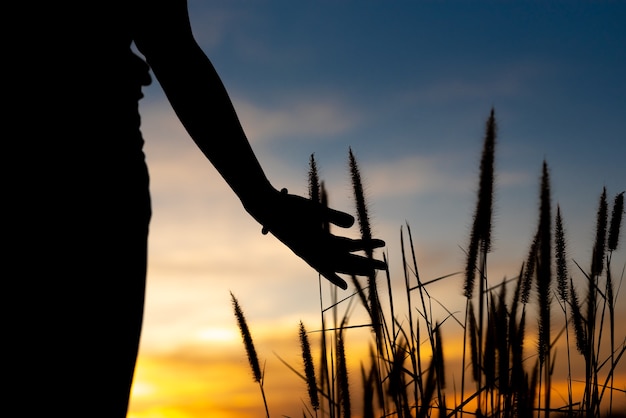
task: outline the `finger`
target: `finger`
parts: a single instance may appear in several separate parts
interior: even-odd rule
[[[364,239],[353,239],[345,237],[333,235],[334,245],[340,247],[343,251],[350,252],[373,249],[383,247],[385,246],[385,241],[378,239],[362,240]]]
[[[387,270],[387,264],[383,261],[366,257],[356,255],[352,254],[348,254],[347,256],[341,258],[341,260],[336,260],[333,267],[333,270],[339,273],[348,274],[352,274],[360,276],[369,276],[374,274],[376,270]]]
[[[326,208],[326,217],[329,222],[340,227],[345,228],[349,228],[355,223],[355,218],[351,215],[347,213],[337,210],[329,208]]]
[[[347,283],[336,274],[331,272],[332,273],[321,273],[325,278],[335,285],[339,287],[344,290],[348,289],[347,288]]]

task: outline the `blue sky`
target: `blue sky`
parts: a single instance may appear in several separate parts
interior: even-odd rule
[[[401,281],[399,230],[407,221],[411,226],[421,272],[426,279],[461,270],[473,209],[485,120],[494,106],[498,125],[496,203],[491,276],[495,282],[518,273],[536,226],[539,178],[544,157],[550,166],[554,204],[561,204],[572,257],[583,266],[589,265],[598,197],[606,185],[610,201],[626,184],[626,2],[454,1],[188,1],[194,34],[225,82],[254,149],[274,185],[305,195],[309,155],[314,153],[334,207],[352,212],[347,166],[348,147],[354,150],[365,180],[375,234],[386,240],[392,273]],[[207,335],[226,335],[234,328],[228,291],[235,293],[259,329],[296,326],[300,319],[319,320],[317,275],[271,237],[265,237],[184,132],[156,83],[147,88],[141,105],[147,157],[151,172],[154,209],[146,315],[142,353],[180,352],[191,345],[217,346]],[[450,304],[462,293],[459,280],[436,287],[442,298],[453,294]],[[621,271],[624,261],[623,245],[615,262]]]

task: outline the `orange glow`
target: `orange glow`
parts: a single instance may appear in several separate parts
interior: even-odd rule
[[[259,391],[250,377],[245,357],[240,361],[234,358],[225,364],[218,361],[210,361],[210,356],[195,356],[199,354],[193,350],[170,355],[144,355],[139,357],[128,418],[157,418],[166,417],[170,418],[217,417],[248,417],[259,403]]]
[[[265,411],[259,385],[253,381],[246,355],[238,335],[225,330],[209,329],[199,333],[197,343],[166,353],[144,353],[139,358],[128,418],[190,418],[221,417],[248,418],[264,416]],[[306,385],[297,375],[278,360],[278,355],[298,371],[302,369],[297,337],[292,330],[279,330],[275,333],[259,332],[255,339],[260,361],[265,368],[265,379],[264,388],[271,416],[301,416],[304,406],[308,404]],[[370,362],[369,345],[372,335],[366,328],[349,330],[347,334],[349,373],[353,404],[353,416],[358,417],[361,403],[361,380],[360,373],[361,361],[367,368]],[[462,359],[462,336],[444,334],[444,350],[448,380],[446,395],[449,408],[460,403],[460,387]],[[552,408],[567,404],[567,382],[564,378],[562,367],[557,367],[552,384]],[[626,400],[623,392],[615,392],[613,401],[615,410],[626,407]],[[573,402],[581,401],[584,385],[575,381],[573,385]],[[615,379],[615,386],[622,390],[626,382],[626,374],[619,369]],[[319,359],[318,333],[311,333],[314,360]],[[423,368],[427,367],[430,360],[430,353],[426,342],[422,347]],[[475,385],[466,375],[465,392],[466,399],[475,389]],[[470,402],[463,410],[468,411],[475,409],[475,403]],[[533,349],[529,338],[528,353]]]

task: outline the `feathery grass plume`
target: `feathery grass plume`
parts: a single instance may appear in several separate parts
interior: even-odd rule
[[[539,237],[536,233],[531,244],[525,265],[524,273],[522,281],[521,292],[521,300],[522,304],[526,305],[529,301],[531,289],[532,289],[533,277],[535,275],[535,271],[537,262],[537,255],[539,244]]]
[[[550,406],[550,376],[551,318],[550,308],[551,304],[552,258],[552,229],[551,225],[552,219],[551,211],[549,174],[547,164],[544,159],[542,170],[540,193],[540,211],[537,235],[539,241],[536,271],[536,281],[538,305],[539,309],[538,350],[540,374],[539,385],[545,384],[545,417],[549,416]],[[545,372],[545,376],[541,376],[541,372]]]
[[[310,199],[321,204],[324,207],[328,207],[328,197],[325,188],[324,182],[319,180],[319,171],[313,154],[311,154],[309,164],[308,180],[309,194]],[[322,229],[327,232],[330,232],[329,220],[325,219],[322,224]]]
[[[354,154],[351,148],[349,148],[349,166],[354,196],[356,204],[357,218],[361,234],[361,238],[366,244],[372,240],[372,236],[368,211],[365,199],[363,186],[360,171]],[[380,303],[378,297],[376,278],[376,274],[374,271],[368,278],[369,311],[372,322],[373,329],[376,334],[376,342],[383,342],[381,327],[382,323]],[[365,251],[368,258],[373,259],[373,249],[368,247]]]
[[[586,275],[588,287],[587,292],[587,302],[585,319],[586,323],[586,336],[587,340],[585,346],[586,350],[585,359],[586,363],[585,374],[585,399],[587,411],[591,411],[593,406],[597,401],[598,392],[597,387],[597,354],[595,349],[596,339],[596,330],[602,331],[596,322],[598,305],[598,280],[604,269],[604,259],[606,252],[606,242],[607,228],[608,208],[606,192],[606,188],[604,187],[600,197],[597,214],[596,225],[596,237],[594,243],[590,274]]]
[[[304,368],[308,392],[312,408],[317,411],[320,405],[318,396],[316,379],[314,365],[307,333],[303,323],[300,320],[299,334]]]
[[[464,296],[468,299],[472,299],[475,285],[475,280],[477,265],[477,261],[479,244],[479,240],[473,228],[470,234],[470,245],[468,249],[467,255],[466,270],[466,277],[464,287]]]
[[[620,228],[624,212],[624,192],[621,192],[615,197],[613,207],[610,226],[609,233],[608,244],[607,246],[610,252],[617,250],[619,238],[620,232]]]
[[[569,325],[567,307],[569,302],[568,295],[568,273],[566,257],[566,246],[565,235],[560,208],[557,204],[557,209],[555,231],[555,247],[557,286],[557,294],[564,314],[565,320],[566,346],[568,373],[568,394],[569,404],[568,406],[570,417],[573,413],[573,398],[571,374],[571,366],[569,330]]]
[[[258,383],[261,392],[266,414],[266,418],[270,416],[266,397],[263,385],[263,376],[255,348],[253,342],[245,317],[238,301],[231,291],[231,298],[235,314],[248,358],[252,371],[254,381]]]
[[[584,356],[587,357],[587,340],[585,322],[581,310],[579,299],[571,277],[570,278],[570,286],[569,290],[571,311],[571,319],[574,326],[574,330],[577,350]]]
[[[606,249],[606,233],[608,210],[607,203],[606,188],[603,188],[603,191],[601,195],[597,214],[596,233],[596,239],[594,245],[591,272],[591,276],[600,276],[602,272],[604,264],[604,257]]]
[[[486,129],[480,165],[480,173],[478,199],[473,221],[468,252],[466,268],[466,278],[464,288],[464,294],[468,299],[472,299],[477,263],[478,252],[486,253],[491,250],[492,211],[494,187],[494,164],[496,133],[496,125],[494,111],[492,107],[490,115],[486,124]]]
[[[560,208],[557,204],[557,209],[555,231],[555,249],[557,281],[557,293],[564,306],[566,306],[565,302],[568,300],[568,273],[566,257],[566,244],[563,223]]]
[[[262,375],[260,366],[256,351],[254,346],[252,337],[247,324],[245,317],[238,301],[231,291],[231,298],[235,314],[240,331],[248,358],[252,370],[254,381],[260,383],[262,379]]]
[[[486,253],[491,251],[492,210],[494,189],[494,162],[495,154],[496,132],[495,112],[493,107],[486,125],[486,131],[482,157],[480,167],[480,173],[479,200],[477,208],[476,216],[478,220],[478,229],[482,245],[482,251]]]
[[[323,207],[327,208],[329,206],[328,203],[328,197],[324,182],[322,181],[320,184],[320,203],[321,203]],[[328,219],[324,218],[322,225],[322,230],[328,233],[330,232],[330,223]]]
[[[317,164],[314,158],[314,154],[311,154],[309,162],[308,182],[309,190],[309,195],[310,199],[316,202],[320,202],[320,184],[317,166]]]
[[[517,279],[514,293],[511,302],[511,310],[510,315],[512,319],[512,323],[517,318],[517,314],[519,305],[521,299],[523,276],[524,278],[524,271],[525,265],[522,263],[519,274]]]
[[[367,242],[372,239],[369,214],[368,213],[368,208],[365,199],[361,176],[354,154],[351,148],[349,148],[349,166],[355,201],[356,201],[357,217],[362,239]],[[366,251],[368,256],[373,256],[371,248]]]
[[[337,338],[337,380],[339,401],[342,408],[342,416],[345,418],[349,418],[351,415],[351,405],[349,389],[349,384],[347,364],[343,337],[340,330],[340,334]]]
[[[536,280],[539,311],[539,356],[540,364],[543,364],[549,355],[550,343],[550,314],[551,296],[550,298],[552,276],[551,269],[552,264],[551,259],[552,250],[551,229],[551,214],[550,191],[549,175],[546,161],[544,161],[540,196],[540,215],[538,232],[539,242],[537,273],[537,282]]]

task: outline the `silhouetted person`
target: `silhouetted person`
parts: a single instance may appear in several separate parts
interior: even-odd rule
[[[148,63],[187,132],[240,199],[247,212],[288,247],[333,283],[343,283],[336,273],[369,274],[385,264],[354,255],[353,251],[385,245],[382,241],[363,242],[326,234],[320,225],[324,219],[342,227],[351,227],[354,218],[342,212],[324,210],[312,201],[279,191],[270,184],[250,147],[226,91],[212,65],[193,38],[185,0],[56,1],[10,2],[5,15],[14,29],[3,46],[4,152],[4,304],[7,308],[3,338],[5,356],[3,404],[17,417],[125,417],[142,324],[146,267],[146,247],[151,210],[138,107],[142,86],[150,83]],[[147,63],[131,52],[132,41],[145,58]]]

